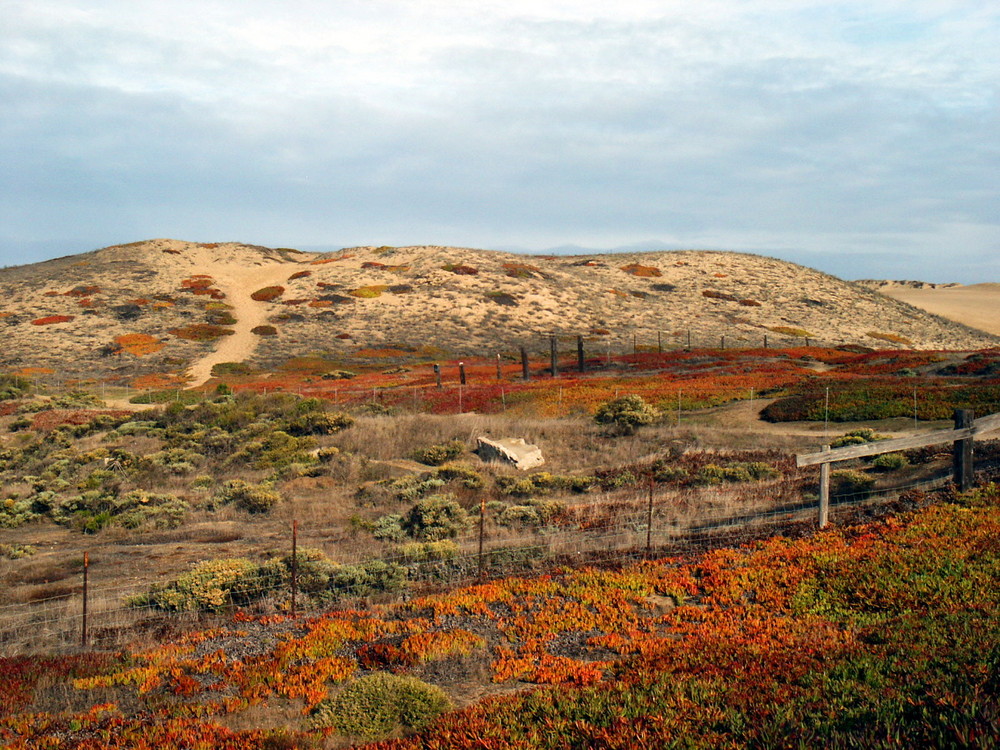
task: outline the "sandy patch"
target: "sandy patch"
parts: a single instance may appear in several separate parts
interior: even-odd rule
[[[1000,335],[1000,283],[982,283],[968,286],[929,287],[919,288],[903,285],[889,285],[878,290],[885,295],[935,314],[992,334]]]

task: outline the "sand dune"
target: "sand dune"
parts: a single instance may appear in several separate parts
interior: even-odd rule
[[[905,284],[890,284],[878,287],[878,291],[885,295],[935,314],[995,335],[1000,335],[1000,283],[982,283],[971,285],[955,285],[939,286],[925,285],[921,287]]]

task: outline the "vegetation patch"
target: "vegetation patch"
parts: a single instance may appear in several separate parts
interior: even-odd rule
[[[737,297],[731,294],[726,293],[713,290],[704,290],[701,295],[710,299],[715,299],[724,301],[737,302],[739,301]]]
[[[349,295],[359,298],[367,299],[380,297],[382,293],[388,289],[388,285],[367,285],[355,289],[348,292]]]
[[[509,277],[519,279],[532,278],[541,274],[541,270],[536,266],[524,263],[512,262],[506,262],[501,264],[505,274]]]
[[[623,266],[622,265],[621,270],[634,276],[651,278],[660,277],[662,276],[662,272],[658,268],[651,266],[644,266],[637,263],[627,265]]]
[[[492,291],[485,294],[486,298],[495,303],[502,306],[518,306],[519,302],[515,296],[509,293],[500,291]]]
[[[63,323],[72,321],[75,316],[69,315],[51,315],[31,321],[32,325],[41,326]]]
[[[913,347],[913,342],[905,336],[891,333],[885,333],[874,331],[869,331],[866,335],[874,339],[904,346]]]
[[[802,338],[812,337],[813,335],[808,331],[800,328],[784,326],[773,326],[767,328],[772,331],[772,332],[787,336]]]
[[[168,333],[182,339],[202,342],[215,340],[224,336],[233,335],[235,331],[221,326],[205,323],[197,323],[182,327],[168,330]]]
[[[115,344],[123,351],[138,357],[143,356],[157,352],[163,349],[164,343],[157,338],[147,334],[133,333],[117,336],[114,340]]]
[[[271,325],[260,325],[252,328],[251,332],[256,335],[261,336],[274,336],[278,333],[276,328]]]
[[[443,270],[451,272],[458,275],[476,275],[479,273],[478,269],[470,266],[459,264],[447,264],[441,267]]]
[[[269,302],[274,300],[281,296],[286,289],[282,286],[270,286],[259,289],[250,295],[253,300],[258,301]]]
[[[308,277],[312,275],[312,271],[306,270],[296,272],[289,276],[288,281],[292,281],[296,279]]]

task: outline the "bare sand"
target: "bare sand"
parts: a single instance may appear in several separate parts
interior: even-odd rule
[[[915,288],[904,285],[888,285],[877,290],[885,295],[935,314],[992,334],[1000,335],[1000,283],[980,283],[980,284],[931,288]]]

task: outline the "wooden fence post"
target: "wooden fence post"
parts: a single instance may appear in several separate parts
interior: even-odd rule
[[[686,350],[690,351],[691,347],[691,332],[689,328],[687,331],[687,339]]]
[[[481,498],[480,511],[479,537],[478,544],[478,578],[481,580],[484,574],[484,560],[483,556],[484,548],[485,524],[486,496],[484,493]]]
[[[459,369],[460,385],[466,385],[466,375],[464,362],[460,361],[458,364]]]
[[[434,364],[433,369],[435,376],[437,389],[442,389],[441,373],[441,369],[439,364]]]
[[[530,373],[528,357],[525,347],[521,346],[520,349],[520,353],[522,369],[522,379],[526,381],[530,380]]]
[[[496,378],[498,381],[502,379],[501,358],[501,355],[497,352],[496,359]]]
[[[651,556],[651,534],[653,514],[654,492],[654,478],[651,473],[649,476],[648,495],[647,522],[646,549],[646,557],[648,560]]]
[[[768,348],[768,337],[766,333],[764,336],[763,344],[763,348],[766,349]]]
[[[974,480],[973,445],[975,439],[971,438],[955,441],[953,445],[953,478],[958,490],[962,492],[969,490],[973,486]],[[964,429],[972,426],[974,419],[974,411],[960,409],[954,411],[954,423],[955,429]]]
[[[291,569],[291,618],[296,618],[297,611],[296,606],[297,580],[297,570],[298,566],[297,555],[297,532],[298,524],[297,520],[293,520],[292,529],[292,546]]]
[[[662,331],[657,330],[657,353],[662,355]]]
[[[83,574],[82,611],[81,646],[86,648],[88,637],[88,588],[89,566],[89,552],[84,551]]]
[[[828,525],[829,521],[830,487],[830,462],[825,462],[820,465],[820,487],[819,498],[818,521],[819,528],[822,529]],[[831,451],[831,447],[825,444],[822,448],[823,452]]]
[[[581,374],[585,371],[585,360],[583,339],[582,335],[577,335],[577,349],[578,369]]]
[[[550,364],[552,377],[556,377],[558,373],[557,344],[557,339],[555,335],[551,336],[549,341],[550,345]]]

